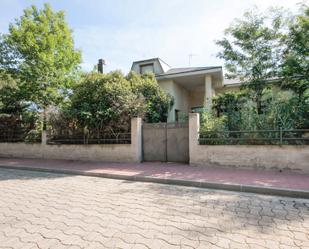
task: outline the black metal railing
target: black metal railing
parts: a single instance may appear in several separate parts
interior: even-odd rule
[[[131,142],[131,133],[100,133],[92,134],[78,133],[74,133],[72,134],[48,134],[47,137],[47,144],[101,144],[130,144]]]
[[[37,131],[33,130],[0,130],[0,142],[6,142],[15,143],[19,142],[34,143],[40,143],[41,141],[41,133]]]
[[[212,131],[200,132],[199,137],[199,144],[202,145],[309,145],[309,129],[296,129],[292,130],[284,129],[280,129],[278,130],[261,130],[239,131]]]

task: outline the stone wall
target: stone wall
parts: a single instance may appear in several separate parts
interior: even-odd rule
[[[199,123],[199,114],[195,113],[191,113],[189,119],[189,138],[190,143],[189,148],[190,160],[190,164],[195,165],[220,166],[231,167],[237,167],[269,169],[286,169],[304,172],[305,173],[309,173],[309,146],[301,146],[285,145],[281,146],[271,145],[199,145],[198,141]]]
[[[140,162],[142,159],[142,120],[139,118],[134,118],[131,122],[131,144],[112,144],[90,145],[45,145],[43,140],[42,144],[9,143],[0,143],[0,157],[9,157],[32,158],[60,159],[77,160],[105,161],[106,162]]]

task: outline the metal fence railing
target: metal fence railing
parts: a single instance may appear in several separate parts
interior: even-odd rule
[[[47,139],[47,144],[51,144],[49,145],[56,144],[130,144],[131,142],[131,133],[99,133],[94,135],[94,134],[75,133],[73,134],[48,134]]]
[[[131,144],[131,133],[118,132],[110,133],[106,133],[101,132],[97,133],[89,133],[85,134],[82,132],[70,132],[67,131],[63,132],[53,132],[55,133],[48,132],[47,139],[47,143],[52,145],[53,144]],[[40,131],[32,130],[29,131],[25,130],[0,130],[0,143],[16,143],[20,142],[31,143],[40,143],[42,140],[42,135]]]
[[[309,145],[309,129],[298,129],[294,130],[280,129],[278,130],[262,130],[240,131],[214,131],[200,132],[199,137],[199,144],[202,145],[269,145]]]
[[[23,142],[30,143],[40,143],[41,141],[41,133],[33,130],[0,130],[0,143],[8,142],[13,143]]]

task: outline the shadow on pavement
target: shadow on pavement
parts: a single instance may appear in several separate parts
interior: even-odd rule
[[[138,195],[142,198],[147,192],[156,193],[156,197],[151,201],[157,205],[162,205],[162,207],[167,207],[166,213],[173,213],[173,209],[181,209],[181,205],[191,208],[193,216],[196,215],[196,219],[200,215],[209,217],[209,223],[201,225],[200,231],[188,225],[187,230],[188,236],[198,236],[207,230],[207,234],[211,237],[219,233],[225,234],[227,230],[238,234],[249,230],[266,236],[272,233],[274,229],[279,228],[286,229],[287,220],[297,227],[302,222],[309,220],[309,201],[305,199],[295,199],[286,197],[272,196],[268,196],[256,194],[227,191],[170,185],[146,183],[137,183],[129,185],[127,189],[119,191],[115,190],[115,194],[128,195],[133,193]],[[177,196],[183,202],[179,203],[173,202]],[[205,214],[201,211],[205,206],[209,212]],[[123,181],[124,184],[133,183],[129,181]],[[189,217],[192,213],[186,213]],[[220,231],[220,227],[225,228]],[[208,207],[212,207],[210,211]]]
[[[51,179],[67,177],[70,175],[54,173],[42,172],[26,170],[18,169],[12,169],[0,168],[0,181],[13,180],[23,180],[42,179]]]

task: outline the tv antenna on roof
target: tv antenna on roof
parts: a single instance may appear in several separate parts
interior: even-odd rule
[[[191,62],[193,57],[196,56],[197,56],[197,54],[193,54],[192,52],[188,55],[189,59],[189,66],[191,66]]]

